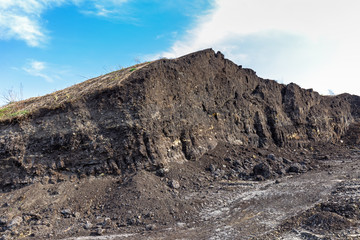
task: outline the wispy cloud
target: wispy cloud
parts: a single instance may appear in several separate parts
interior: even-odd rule
[[[0,0],[0,39],[19,39],[23,40],[30,46],[38,46],[45,41],[45,35],[43,32],[39,23],[40,15],[44,8],[44,6],[42,2],[31,0],[33,1],[6,0]]]
[[[42,24],[42,14],[46,11],[52,8],[62,6],[66,4],[73,4],[79,7],[80,12],[101,17],[113,17],[119,14],[119,9],[127,0],[48,0],[0,0],[0,40],[6,40],[15,39],[25,41],[29,47],[40,47],[44,45],[49,38],[46,30]]]
[[[84,14],[91,15],[92,15],[100,17],[111,17],[117,15],[118,11],[110,8],[107,8],[106,6],[99,4],[94,4],[94,6],[90,9],[80,11]]]
[[[77,0],[76,3],[77,6],[81,7],[81,12],[84,14],[91,15],[99,17],[112,18],[116,18],[120,17],[123,12],[123,11],[120,10],[124,3],[128,2],[130,0],[105,0],[101,1],[95,0]]]
[[[117,11],[106,9],[105,6],[97,4],[95,4],[96,12],[94,13],[98,16],[108,17],[110,15],[115,13]]]
[[[229,58],[243,65],[253,68],[262,76],[280,80],[287,82],[294,81],[304,87],[311,87],[327,95],[329,87],[337,94],[346,91],[360,94],[360,82],[356,79],[358,75],[357,70],[360,63],[360,29],[356,27],[356,23],[360,21],[360,15],[358,14],[359,4],[357,0],[336,1],[316,0],[318,1],[308,0],[215,0],[212,10],[197,19],[196,23],[192,26],[182,38],[177,40],[167,51],[162,52],[158,56],[174,58],[193,51],[211,47],[222,52]]]
[[[48,74],[47,71],[49,70],[47,66],[47,63],[31,59],[32,60],[28,60],[27,64],[21,69],[33,76],[42,78],[48,82],[52,82],[54,81],[53,77]]]

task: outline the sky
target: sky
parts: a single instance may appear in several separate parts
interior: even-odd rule
[[[360,66],[360,13],[360,1],[356,0],[175,0],[166,1],[151,0],[0,0],[0,105],[6,104],[10,95],[17,99],[39,96],[56,91],[97,76],[145,61],[154,60],[164,57],[174,58],[196,51],[208,48],[220,51],[229,59],[238,64],[256,71],[258,76],[287,84],[293,82],[305,88],[312,88],[324,95],[346,93],[360,95],[360,84],[358,70]]]

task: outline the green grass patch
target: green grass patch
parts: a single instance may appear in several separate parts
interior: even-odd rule
[[[1,119],[9,115],[10,113],[11,115],[11,108],[7,107],[3,107],[5,108],[0,109],[0,119]]]
[[[135,68],[131,68],[130,71],[131,72],[135,71],[137,69]]]
[[[29,114],[29,111],[27,110],[22,110],[15,112],[9,115],[12,117],[14,117],[23,116]]]
[[[0,109],[0,120],[8,119],[18,117],[24,116],[28,114],[29,114],[29,110],[15,110],[17,109],[12,106],[8,106],[10,107],[4,107]]]

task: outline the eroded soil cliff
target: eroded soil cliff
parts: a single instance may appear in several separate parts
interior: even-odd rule
[[[3,192],[1,198],[0,226],[7,237],[61,238],[67,236],[81,236],[146,231],[154,231],[168,225],[175,224],[194,227],[197,223],[207,225],[206,221],[216,223],[212,216],[227,216],[227,210],[218,209],[212,205],[222,198],[212,191],[220,191],[223,183],[232,186],[227,207],[235,206],[233,200],[243,204],[235,208],[248,208],[242,198],[243,186],[255,186],[258,181],[264,181],[264,187],[269,182],[308,172],[329,172],[333,165],[325,162],[340,158],[344,161],[353,155],[359,140],[360,97],[347,94],[335,96],[322,96],[310,89],[303,89],[295,84],[283,85],[274,81],[259,78],[253,70],[241,67],[228,60],[219,52],[208,49],[175,59],[163,59],[110,73],[43,97],[35,98],[20,102],[26,114],[0,120],[0,186]],[[318,192],[330,193],[320,187],[313,190],[314,199],[302,200],[302,207],[296,211],[289,205],[288,213],[280,215],[273,225],[266,225],[259,236],[261,226],[248,223],[254,228],[254,237],[277,236],[281,233],[291,235],[291,229],[321,220],[316,219],[341,212],[336,206],[314,206],[327,198],[315,198]],[[237,222],[246,221],[247,217],[237,212],[228,222],[236,231],[228,239],[241,235]],[[352,216],[343,223],[348,227],[358,226],[354,218],[360,215]],[[301,216],[302,222],[297,224],[292,217]],[[214,213],[206,215],[204,211],[220,211],[218,215]],[[198,239],[211,238],[204,233]],[[204,226],[198,226],[202,231],[209,231]],[[316,216],[308,221],[307,214]],[[179,231],[179,237],[186,233]],[[196,235],[189,235],[190,240]]]
[[[257,77],[254,71],[243,68],[224,58],[222,54],[209,49],[172,60],[159,60],[145,65],[138,69],[123,70],[106,75],[58,93],[70,95],[69,100],[52,109],[43,108],[37,109],[24,119],[17,121],[6,121],[1,123],[0,142],[1,163],[0,168],[0,185],[4,187],[31,183],[45,176],[57,179],[88,175],[111,174],[122,174],[173,162],[180,162],[199,159],[203,154],[216,147],[220,141],[235,145],[249,146],[266,148],[270,145],[301,147],[313,142],[339,142],[351,124],[357,121],[359,114],[360,97],[348,95],[331,96],[322,96],[311,90],[302,89],[294,84],[284,85]],[[56,92],[53,99],[39,98],[34,101],[56,101]],[[86,88],[86,92],[75,91]],[[127,75],[123,71],[130,71]]]

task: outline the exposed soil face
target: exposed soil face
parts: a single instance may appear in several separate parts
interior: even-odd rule
[[[243,174],[239,174],[237,178],[228,176],[227,172],[231,172],[235,169],[229,163],[229,156],[223,157],[217,156],[212,152],[206,154],[198,161],[190,161],[181,164],[171,163],[168,169],[155,171],[141,170],[125,177],[115,176],[91,176],[86,178],[52,183],[40,182],[0,195],[2,233],[9,239],[17,239],[21,237],[32,239],[180,239],[359,239],[360,213],[359,177],[360,173],[360,152],[332,145],[330,146],[315,146],[314,150],[305,154],[301,151],[298,156],[305,158],[311,157],[312,169],[298,173],[288,172],[280,176],[272,176],[267,180],[255,178],[250,174],[249,180],[243,180]],[[243,153],[238,155],[236,159],[246,159],[247,155],[259,153],[254,149],[242,149]],[[224,143],[216,152],[223,156],[230,150]],[[262,157],[258,155],[258,159],[253,159],[253,170]],[[218,166],[214,172],[209,169],[210,164]],[[217,175],[217,169],[222,169],[223,175]],[[275,158],[281,155],[275,152]],[[325,159],[323,153],[330,157]]]
[[[1,124],[0,148],[1,158],[0,172],[1,176],[0,185],[4,188],[24,185],[35,182],[46,176],[56,181],[72,177],[82,177],[103,174],[114,174],[121,175],[174,162],[197,160],[205,153],[215,148],[220,141],[235,145],[266,148],[272,145],[279,146],[303,147],[312,142],[338,142],[345,134],[350,124],[354,125],[359,116],[360,97],[347,95],[330,97],[322,96],[311,90],[304,90],[294,84],[284,85],[257,77],[254,71],[238,66],[212,50],[205,50],[172,60],[160,60],[134,68],[112,73],[59,92],[58,95],[71,95],[67,101],[63,101],[57,108],[41,108],[33,111],[27,118],[16,121],[6,121]],[[55,100],[46,96],[38,99],[38,102]],[[29,105],[34,104],[34,100],[29,101]]]
[[[360,97],[346,94],[337,96],[322,96],[311,90],[302,89],[294,84],[284,85],[257,77],[254,71],[238,66],[212,50],[206,50],[171,60],[161,60],[118,71],[93,79],[51,95],[25,101],[24,106],[32,112],[26,117],[3,120],[0,124],[0,184],[2,191],[0,201],[0,229],[6,238],[62,239],[67,237],[115,234],[114,239],[275,239],[335,239],[356,238],[360,215],[357,191],[359,157],[355,147],[359,142]],[[58,104],[48,104],[53,99],[62,99]]]

